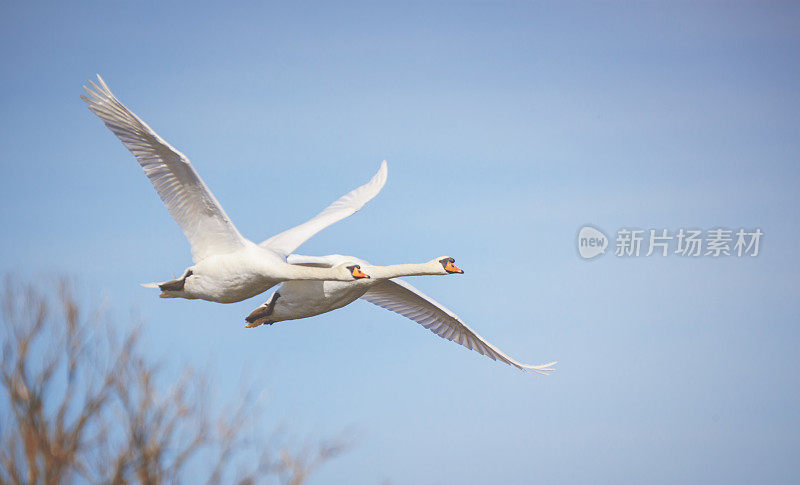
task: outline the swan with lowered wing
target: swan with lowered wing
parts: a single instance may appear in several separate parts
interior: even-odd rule
[[[332,255],[318,257],[293,254],[286,259],[289,263],[304,266],[323,268],[339,266],[357,265],[371,275],[370,279],[347,282],[337,281],[288,281],[281,284],[265,303],[252,312],[246,319],[249,327],[314,316],[341,308],[360,298],[411,319],[441,337],[455,342],[488,357],[521,369],[543,374],[553,371],[554,362],[542,365],[531,365],[518,362],[487,341],[465,323],[453,312],[399,277],[436,274],[443,275],[463,272],[450,257],[437,258],[427,263],[384,266],[374,266],[363,260],[352,256]]]

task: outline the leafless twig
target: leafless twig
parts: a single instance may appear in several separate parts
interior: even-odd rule
[[[158,366],[143,353],[139,330],[134,328],[116,337],[116,328],[97,315],[85,316],[66,281],[59,285],[55,295],[15,283],[8,278],[3,289],[2,310],[0,376],[0,407],[8,410],[0,423],[0,484],[53,484],[77,481],[118,484],[136,483],[151,484],[182,482],[191,471],[191,481],[204,481],[211,485],[235,481],[245,484],[273,481],[295,485],[301,484],[323,463],[340,454],[347,447],[346,440],[338,439],[296,452],[248,437],[258,411],[252,392],[244,392],[233,407],[217,416],[210,411],[208,378],[185,367],[176,380],[165,385]]]

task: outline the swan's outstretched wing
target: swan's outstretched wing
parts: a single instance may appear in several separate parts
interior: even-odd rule
[[[398,279],[392,279],[373,285],[361,298],[374,304],[404,316],[420,324],[442,338],[448,339],[488,357],[494,360],[498,360],[523,370],[531,370],[542,375],[554,370],[551,366],[557,362],[553,362],[543,365],[530,365],[517,362],[484,339],[465,324],[458,316],[405,281]]]
[[[189,159],[166,142],[145,123],[118,100],[98,75],[99,86],[89,80],[93,88],[83,87],[90,96],[81,96],[88,106],[134,155],[172,216],[182,229],[191,246],[193,260],[197,262],[211,255],[231,252],[245,246],[245,241],[190,163]]]
[[[347,217],[358,211],[370,200],[378,194],[385,184],[387,176],[387,166],[384,160],[378,171],[369,182],[346,194],[327,207],[320,213],[310,220],[293,228],[276,235],[264,241],[260,245],[284,255],[288,255],[307,240],[326,227]]]

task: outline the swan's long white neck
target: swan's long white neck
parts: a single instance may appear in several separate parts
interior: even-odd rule
[[[329,268],[312,267],[297,265],[291,265],[287,264],[282,266],[281,275],[287,280],[322,280],[345,281],[353,281],[354,279],[349,272],[338,266]]]
[[[440,275],[447,274],[443,269],[442,265],[437,261],[414,264],[402,264],[383,266],[362,266],[361,269],[373,279],[387,279],[406,276],[433,275]]]

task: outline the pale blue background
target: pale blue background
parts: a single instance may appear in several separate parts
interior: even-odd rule
[[[789,3],[571,4],[476,2],[279,6],[176,3],[38,5],[4,2],[0,8],[0,269],[28,278],[73,275],[91,300],[106,301],[120,321],[141,315],[153,356],[213,369],[219,396],[234,392],[243,372],[265,390],[267,421],[316,437],[353,425],[359,438],[353,451],[322,468],[312,483],[779,483],[798,482],[800,411],[798,288],[800,87],[800,7]],[[536,379],[437,338],[407,320],[363,302],[314,319],[249,330],[242,320],[263,298],[230,305],[161,299],[137,283],[170,278],[190,264],[188,245],[127,150],[80,102],[81,83],[100,72],[123,101],[191,159],[243,234],[257,241],[307,219],[341,194],[368,180],[382,159],[389,160],[389,180],[383,192],[360,213],[317,236],[301,248],[310,255],[343,252],[384,264],[452,255],[466,271],[464,276],[418,278],[412,282],[449,306],[490,341],[524,362],[559,361],[557,374]],[[618,258],[610,254],[588,264],[577,257],[575,235],[586,222],[612,233],[619,228],[760,227],[765,233],[759,258]]]

